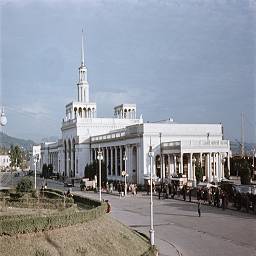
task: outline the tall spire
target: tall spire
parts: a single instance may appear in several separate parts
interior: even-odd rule
[[[82,35],[81,50],[81,66],[84,66],[84,42],[83,29],[82,30]]]

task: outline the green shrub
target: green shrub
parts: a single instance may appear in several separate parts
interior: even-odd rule
[[[24,193],[20,192],[16,192],[18,193],[10,193],[10,201],[16,201],[23,197]]]
[[[97,207],[89,210],[85,210],[77,212],[75,211],[67,211],[65,210],[59,213],[49,214],[47,216],[33,215],[27,215],[5,216],[0,216],[0,235],[13,235],[19,233],[25,233],[41,231],[47,230],[60,227],[64,227],[72,225],[89,221],[94,219],[105,214],[107,207],[107,203],[101,203],[95,200],[95,204],[99,205]],[[78,199],[78,195],[77,198],[80,202],[85,201],[82,198]],[[93,201],[92,199],[88,201]]]
[[[17,184],[16,191],[19,192],[30,192],[32,191],[33,185],[31,179],[28,177],[23,177],[21,181]]]

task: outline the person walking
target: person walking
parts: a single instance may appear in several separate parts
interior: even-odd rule
[[[160,187],[159,185],[158,192],[158,199],[160,200],[161,199],[162,185],[162,183]]]
[[[225,192],[223,190],[221,195],[222,203],[222,210],[225,210],[226,202]]]
[[[191,202],[192,189],[191,187],[189,190],[189,202]]]
[[[198,204],[198,216],[201,217],[201,201],[199,199]]]

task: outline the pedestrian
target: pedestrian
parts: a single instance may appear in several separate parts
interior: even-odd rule
[[[190,187],[189,192],[189,202],[191,202],[192,189]]]
[[[147,195],[149,195],[150,189],[150,180],[148,180],[147,183]]]
[[[199,199],[198,204],[198,216],[201,217],[201,201]]]
[[[106,213],[110,213],[111,211],[111,206],[108,200],[106,200],[104,201],[108,204],[107,205]]]
[[[225,205],[226,207],[225,203],[226,204],[225,200],[226,202],[225,198],[226,200],[225,196],[225,192],[223,191],[221,195],[222,203],[222,210],[225,210]]]
[[[199,201],[201,198],[201,192],[199,187],[197,190],[197,200]]]
[[[183,200],[186,201],[186,194],[187,192],[185,188],[183,188]]]
[[[161,195],[162,185],[162,183],[160,187],[159,185],[158,192],[158,199],[160,200],[161,199]]]

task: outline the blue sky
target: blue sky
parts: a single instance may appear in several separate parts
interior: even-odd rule
[[[61,121],[65,112],[65,105],[76,98],[76,86],[80,56],[81,30],[85,29],[85,60],[88,70],[88,79],[90,86],[91,100],[97,102],[98,116],[113,116],[113,106],[124,102],[137,104],[137,113],[142,115],[147,122],[173,117],[176,122],[187,123],[224,123],[225,138],[240,140],[240,113],[245,112],[245,141],[256,141],[255,127],[256,123],[255,95],[256,23],[256,2],[252,0],[167,0],[79,1],[42,0],[38,1],[21,0],[13,1],[2,0],[0,4],[1,13],[1,100],[0,105],[4,105],[9,122],[4,130],[10,135],[40,141],[42,137],[60,136]]]

